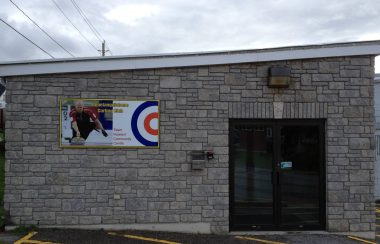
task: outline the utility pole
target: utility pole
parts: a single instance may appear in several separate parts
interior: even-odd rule
[[[106,50],[105,44],[105,40],[103,40],[102,45],[102,49],[97,51],[101,52],[101,56],[105,56],[106,55],[104,54],[110,50]]]

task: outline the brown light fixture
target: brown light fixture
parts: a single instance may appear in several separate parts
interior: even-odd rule
[[[278,88],[285,88],[289,87],[290,77],[290,68],[285,66],[275,66],[269,68],[269,76],[268,85],[269,87]]]

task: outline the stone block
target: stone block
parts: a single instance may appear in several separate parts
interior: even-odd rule
[[[156,168],[145,168],[141,169],[138,169],[138,176],[145,177],[155,176],[159,176],[160,169]]]
[[[79,219],[79,224],[86,225],[91,225],[100,224],[101,222],[101,216],[80,216]]]
[[[30,164],[29,169],[32,172],[47,172],[51,171],[51,165],[49,164],[44,164],[40,163],[42,164]]]
[[[301,85],[303,86],[307,86],[311,85],[312,81],[311,75],[309,74],[301,74]]]
[[[181,222],[201,222],[201,214],[181,214],[180,217]]]
[[[86,189],[89,190],[104,190],[108,189],[108,182],[100,180],[102,179],[100,178],[98,178],[98,181],[96,181],[86,182]]]
[[[26,185],[44,185],[45,183],[45,177],[23,177],[23,184]]]
[[[29,124],[34,125],[50,125],[52,122],[52,117],[46,116],[40,117],[42,116],[33,116],[29,117]]]
[[[344,208],[342,207],[328,207],[327,211],[328,213],[326,214],[331,215],[340,215],[344,214]]]
[[[215,66],[210,66],[209,68],[209,72],[212,73],[224,73],[229,72],[230,68],[229,65],[217,65]]]
[[[340,90],[339,92],[339,96],[343,98],[350,98],[359,97],[359,90]]]
[[[228,176],[229,176],[228,172],[228,168],[209,168],[207,169],[208,179],[213,180],[228,180]]]
[[[339,73],[339,62],[332,62],[322,61],[324,62],[319,62],[319,72],[321,73],[325,73],[329,74],[334,73]]]
[[[29,104],[33,103],[34,99],[34,96],[32,95],[12,95],[11,100],[12,103],[19,104],[17,103],[24,104]]]
[[[167,202],[149,202],[148,204],[149,210],[162,210],[169,209],[169,203]]]
[[[147,199],[145,198],[129,198],[125,200],[126,209],[130,210],[128,211],[139,210],[147,210]]]
[[[181,86],[181,78],[177,76],[161,76],[160,79],[160,87],[163,88],[180,88]]]
[[[21,201],[21,195],[19,194],[11,194],[9,193],[7,194],[8,193],[4,194],[4,202],[11,203],[17,203]]]
[[[193,185],[192,188],[192,195],[195,196],[209,196],[213,195],[214,187],[213,185]]]
[[[54,95],[59,95],[63,94],[63,90],[62,87],[48,87],[47,90],[47,94]]]
[[[67,185],[62,187],[62,193],[73,194],[83,194],[85,191],[85,186],[67,186]]]
[[[137,223],[157,223],[158,221],[158,211],[137,211],[136,214],[136,219]]]
[[[148,94],[148,89],[146,88],[129,88],[126,90],[126,94],[129,96],[147,96]]]
[[[329,146],[328,148],[328,152],[331,153],[348,153],[348,147],[346,146]]]
[[[34,155],[45,154],[45,147],[31,146],[27,146],[23,147],[23,154],[26,155]]]
[[[209,218],[218,218],[223,217],[224,213],[224,210],[203,210],[202,213],[202,217]]]
[[[86,168],[72,168],[70,169],[69,170],[69,175],[74,177],[87,176],[91,176],[92,174],[92,169]]]
[[[55,212],[46,212],[48,211],[40,212],[35,212],[34,210],[33,215],[33,219],[40,223],[38,224],[55,224],[55,216],[56,218]]]
[[[209,74],[209,69],[207,68],[202,68],[204,67],[198,69],[198,76],[206,76],[206,78]]]
[[[58,225],[75,225],[79,223],[79,219],[78,216],[57,216],[56,220]]]
[[[164,177],[175,176],[176,174],[176,169],[174,168],[160,168],[159,171],[159,175]]]
[[[308,91],[298,90],[300,91],[296,91],[296,101],[299,102],[316,102],[317,98],[317,96],[316,91]]]
[[[60,208],[61,206],[61,199],[45,199],[45,207],[50,208]]]
[[[333,203],[343,203],[348,201],[349,192],[347,191],[335,191],[329,190],[328,193],[328,202]]]
[[[37,107],[42,108],[46,108],[53,107],[53,108],[57,107],[57,96],[47,95],[36,95],[34,99],[34,105]]]
[[[208,135],[208,144],[212,146],[227,146],[228,144],[228,135]]]
[[[351,65],[357,65],[366,66],[370,66],[371,64],[371,59],[369,58],[352,57],[351,57],[350,62]]]
[[[312,81],[315,82],[328,82],[333,81],[333,78],[331,74],[312,74]]]
[[[360,70],[341,70],[340,72],[340,76],[343,77],[352,78],[356,78],[360,77]]]
[[[342,232],[349,231],[349,224],[348,220],[344,219],[331,219],[327,221],[328,223],[328,231],[333,232]]]
[[[137,197],[141,198],[145,197],[147,198],[158,197],[158,191],[156,190],[149,189],[147,190],[137,190]]]
[[[64,184],[68,184],[69,182],[69,178],[67,174],[67,173],[50,172],[46,174],[46,183],[49,184],[57,185]]]
[[[181,163],[186,162],[186,152],[182,151],[169,151],[165,152],[165,162],[172,163]]]
[[[37,199],[38,197],[38,191],[36,190],[23,190],[22,193],[22,198],[32,198]]]
[[[65,164],[69,162],[68,159],[68,155],[46,155],[46,162],[50,164]]]
[[[129,168],[122,168],[124,169],[120,169],[116,170],[116,172],[115,179],[118,180],[126,181],[131,180],[137,180],[137,169]]]
[[[350,181],[355,182],[369,182],[370,180],[370,175],[369,170],[355,170],[350,172]]]
[[[95,207],[91,208],[91,215],[105,216],[106,215],[112,215],[113,212],[111,207]]]
[[[261,97],[263,96],[263,92],[260,90],[253,90],[249,89],[251,90],[243,90],[242,93],[242,97],[252,98],[256,98]]]
[[[73,211],[71,212],[79,211],[83,211],[84,209],[85,204],[85,200],[83,199],[63,199],[62,202],[62,210],[65,211]]]
[[[239,73],[229,73],[225,74],[225,84],[228,85],[245,85],[246,83],[246,75]]]
[[[22,141],[23,135],[22,130],[16,129],[7,129],[5,135],[5,141],[9,142],[16,141]]]
[[[167,180],[169,181],[165,181],[165,188],[170,189],[175,189],[186,188],[186,182],[184,179],[183,181],[177,180]]]
[[[159,222],[162,223],[176,223],[180,221],[180,216],[177,214],[159,214]]]
[[[32,208],[26,207],[20,207],[22,208],[16,207],[11,207],[10,210],[10,215],[13,216],[19,216],[24,217],[31,216],[32,214]]]
[[[350,225],[350,231],[357,232],[363,231],[362,232],[366,231],[370,231],[370,224],[368,223],[353,223],[351,224]]]
[[[164,189],[165,187],[165,182],[163,181],[149,181],[149,189]]]
[[[344,219],[360,219],[360,212],[358,211],[345,211],[344,214]]]
[[[198,98],[200,101],[218,101],[219,99],[219,90],[217,89],[199,89],[199,93]]]
[[[179,129],[185,129],[189,130],[192,129],[197,129],[197,119],[195,118],[176,118],[176,128]]]
[[[349,138],[349,148],[352,149],[370,149],[371,147],[370,139],[368,138]]]

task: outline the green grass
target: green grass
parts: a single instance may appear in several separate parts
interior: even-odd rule
[[[4,170],[5,164],[5,157],[4,152],[0,152],[0,207],[3,207],[4,200],[4,196],[5,178],[5,174]]]
[[[12,232],[18,235],[24,235],[30,232],[30,231],[34,231],[38,229],[35,225],[26,225],[28,226],[20,225],[22,226],[18,226],[16,229],[15,228]]]

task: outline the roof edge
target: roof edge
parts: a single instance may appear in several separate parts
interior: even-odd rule
[[[350,56],[372,55],[376,55],[380,54],[380,40],[378,41],[373,41],[342,43],[322,44],[318,45],[298,46],[275,48],[251,50],[245,50],[210,52],[165,54],[149,55],[123,56],[98,57],[69,59],[41,60],[18,62],[10,62],[0,64],[0,77],[44,74],[65,73],[100,72],[120,70],[148,69],[153,68],[167,68],[197,66],[248,63],[303,59]]]

